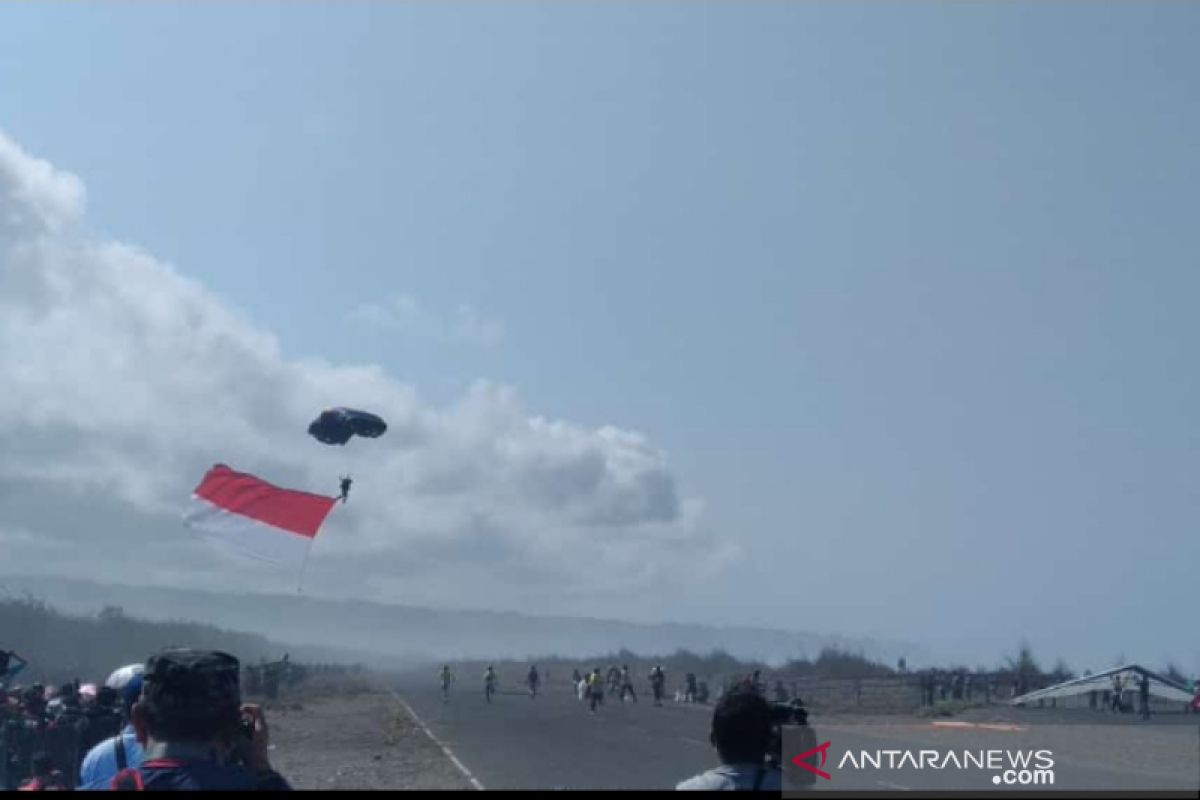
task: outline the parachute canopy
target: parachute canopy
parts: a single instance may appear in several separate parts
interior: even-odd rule
[[[317,440],[330,445],[345,445],[353,435],[376,439],[386,431],[387,426],[383,419],[371,413],[352,409],[339,407],[325,410],[309,425],[308,432]]]

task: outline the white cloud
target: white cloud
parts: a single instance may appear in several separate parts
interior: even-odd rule
[[[449,313],[439,313],[424,307],[409,295],[397,295],[381,303],[364,303],[355,308],[349,315],[351,321],[364,327],[408,337],[466,344],[489,348],[501,345],[506,333],[504,324],[500,321],[486,317],[469,304],[461,304]]]
[[[413,388],[390,379],[380,367],[285,360],[274,337],[232,311],[205,287],[133,246],[84,240],[78,232],[85,194],[80,180],[28,155],[0,134],[0,429],[0,536],[9,570],[30,567],[94,575],[99,562],[108,578],[245,589],[247,581],[264,580],[260,565],[227,560],[185,532],[178,516],[193,485],[212,463],[223,462],[282,484],[334,494],[337,474],[350,467],[357,478],[349,504],[337,508],[315,548],[309,574],[317,585],[345,593],[467,605],[473,602],[544,608],[557,597],[603,597],[712,573],[736,554],[706,535],[697,501],[681,498],[665,455],[641,435],[608,427],[596,430],[530,415],[516,389],[481,382],[446,409],[423,405]],[[412,299],[400,298],[384,306],[364,306],[355,317],[383,324],[438,324],[444,333],[487,344],[500,340],[504,329],[464,306],[446,318],[427,314]],[[388,435],[339,448],[322,446],[305,434],[309,419],[329,404],[376,410],[390,422]],[[51,543],[70,545],[69,553],[46,563]]]

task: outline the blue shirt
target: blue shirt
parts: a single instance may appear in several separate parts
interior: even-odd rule
[[[112,737],[93,747],[83,759],[78,790],[108,790],[112,780],[118,772],[116,753],[116,737]],[[131,725],[127,725],[119,735],[123,737],[126,754],[126,767],[137,768],[142,762],[142,750]]]

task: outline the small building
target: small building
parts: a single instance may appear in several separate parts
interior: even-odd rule
[[[1057,684],[1023,694],[1008,701],[1011,705],[1029,707],[1080,708],[1106,712],[1112,709],[1113,692],[1120,681],[1121,708],[1136,713],[1140,711],[1140,688],[1143,677],[1149,680],[1150,709],[1152,713],[1172,712],[1176,713],[1187,710],[1193,703],[1194,693],[1187,687],[1136,664],[1131,664]]]

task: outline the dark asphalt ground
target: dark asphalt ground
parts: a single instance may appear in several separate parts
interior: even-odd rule
[[[709,716],[702,711],[669,703],[657,709],[645,698],[623,704],[610,698],[595,716],[563,688],[530,700],[527,694],[498,694],[489,706],[481,691],[454,687],[449,702],[443,704],[439,687],[400,686],[398,691],[420,718],[487,789],[670,789],[683,780],[718,764],[713,750],[707,741]]]
[[[563,687],[533,699],[517,691],[497,695],[489,706],[481,691],[455,687],[448,703],[443,703],[438,686],[399,685],[398,692],[430,730],[460,760],[485,789],[598,789],[671,789],[679,782],[718,764],[715,752],[707,742],[711,708],[678,705],[670,701],[657,709],[643,696],[638,704],[607,701],[595,717]],[[922,721],[878,727],[842,717],[834,721],[811,720],[817,742],[831,741],[826,769],[832,779],[815,779],[815,791],[996,790],[990,772],[903,768],[888,770],[836,769],[846,751],[935,748],[948,749],[1016,749],[1035,746],[1024,734],[974,729],[965,731],[936,728]],[[1186,764],[1173,765],[1169,774],[1105,763],[1106,736],[1101,730],[1099,746],[1089,742],[1071,754],[1055,753],[1054,788],[1117,791],[1183,791],[1194,797],[1200,787],[1200,733],[1198,729],[1195,772]],[[1112,747],[1123,746],[1113,738]]]

